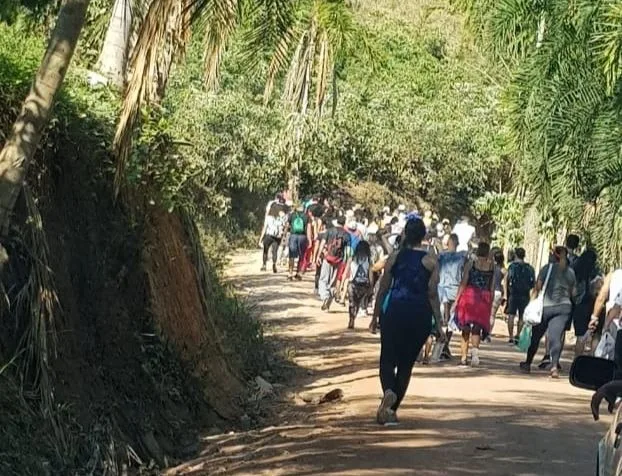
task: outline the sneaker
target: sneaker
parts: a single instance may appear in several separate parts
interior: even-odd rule
[[[542,360],[538,366],[538,367],[540,370],[544,370],[548,368],[549,367],[551,363],[551,359],[549,355],[545,355]]]
[[[560,373],[558,369],[556,368],[555,368],[550,371],[550,378],[555,379],[559,379],[560,377]]]
[[[386,390],[377,411],[377,422],[382,425],[388,422],[391,417],[388,412],[392,411],[391,408],[397,401],[397,396],[394,391],[390,390]]]
[[[302,277],[299,273],[297,273],[294,278],[294,279],[298,281],[302,281],[303,278]]]
[[[395,411],[391,409],[389,409],[386,416],[386,420],[384,424],[385,427],[396,426],[400,425],[399,424],[399,420],[398,419]]]
[[[261,266],[260,271],[265,272],[266,270],[267,269],[265,264]]]
[[[478,349],[474,349],[472,352],[471,359],[471,365],[472,367],[476,367],[480,365],[480,361],[479,356]]]
[[[329,297],[323,301],[322,308],[321,306],[322,311],[328,311],[330,308],[332,302],[332,298]]]
[[[513,345],[515,344],[515,339],[513,338],[509,338],[508,343],[508,344]]]
[[[530,373],[531,371],[531,365],[526,362],[521,362],[519,365],[521,371],[525,373]]]
[[[277,274],[278,270],[277,272],[277,268],[276,264],[273,264],[272,270],[274,274]]]
[[[464,368],[468,367],[468,363],[467,359],[461,359],[458,365],[460,368]]]

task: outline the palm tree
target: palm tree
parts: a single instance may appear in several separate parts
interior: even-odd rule
[[[355,42],[358,32],[353,22],[351,11],[345,2],[318,0],[305,3],[302,9],[302,13],[280,40],[269,66],[269,75],[264,94],[266,102],[270,98],[279,71],[283,70],[287,71],[282,97],[290,112],[290,118],[285,137],[285,169],[288,179],[288,189],[293,201],[297,201],[299,196],[301,157],[301,144],[309,118],[309,113],[313,112],[317,120],[321,119],[328,95],[329,84],[333,86],[333,112],[336,106],[337,89],[336,84],[337,75],[335,69],[347,50]]]
[[[543,214],[553,217],[559,225],[584,232],[596,246],[605,267],[622,265],[622,158],[621,154],[622,134],[619,118],[622,111],[622,38],[619,34],[622,23],[622,8],[619,1],[611,0],[553,0],[545,2],[518,0],[460,0],[460,5],[468,12],[470,23],[493,57],[510,66],[511,74],[505,104],[513,139],[510,147],[522,157],[522,179]]]
[[[0,227],[3,234],[7,233],[11,215],[20,192],[25,177],[42,135],[50,120],[55,98],[61,86],[70,63],[86,16],[89,0],[64,0],[43,59],[10,134],[0,153]]]
[[[314,111],[319,119],[326,103],[329,85],[333,86],[334,98],[336,93],[335,69],[356,35],[351,9],[345,0],[257,0],[253,2],[234,0],[211,2],[204,0],[186,5],[185,0],[153,0],[138,33],[138,37],[131,61],[132,74],[129,79],[120,120],[116,132],[114,146],[118,159],[116,186],[117,192],[122,182],[126,163],[131,146],[132,134],[138,124],[140,109],[145,103],[162,98],[163,90],[155,91],[157,66],[167,45],[172,48],[168,55],[168,66],[184,52],[191,28],[205,28],[204,71],[206,88],[217,89],[221,62],[233,34],[242,25],[245,29],[243,37],[246,47],[243,57],[249,67],[253,67],[268,51],[271,55],[264,98],[268,101],[282,72],[286,72],[282,98],[289,109],[291,120],[286,135],[288,141],[286,167],[289,177],[290,190],[297,196],[300,155],[299,149],[309,112]],[[167,25],[160,18],[169,18]]]
[[[129,52],[131,31],[132,31],[132,8],[129,0],[115,0],[112,8],[112,12],[99,57],[97,61],[97,70],[109,79],[117,88],[123,88],[125,81],[127,61]]]

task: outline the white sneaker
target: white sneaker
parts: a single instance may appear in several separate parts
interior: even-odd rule
[[[479,366],[480,362],[479,355],[479,349],[474,349],[472,350],[471,359],[471,365],[472,367],[476,367]]]
[[[397,395],[390,389],[385,391],[384,395],[377,411],[377,422],[382,425],[386,424],[390,419],[389,411],[392,411],[391,408],[397,401]]]

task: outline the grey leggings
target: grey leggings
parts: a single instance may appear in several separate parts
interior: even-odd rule
[[[532,328],[531,344],[527,352],[527,358],[526,363],[531,365],[536,354],[542,337],[548,332],[549,351],[551,356],[552,368],[555,368],[559,362],[562,350],[563,342],[563,335],[565,331],[566,325],[570,317],[571,307],[568,303],[560,305],[543,307],[542,323]]]

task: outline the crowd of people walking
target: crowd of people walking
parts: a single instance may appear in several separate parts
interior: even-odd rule
[[[596,253],[588,247],[581,254],[580,237],[568,234],[565,245],[552,248],[549,260],[538,272],[527,262],[525,249],[517,247],[505,255],[503,250],[477,237],[476,228],[463,216],[452,226],[449,219],[441,219],[431,210],[408,210],[403,204],[392,210],[386,206],[377,217],[357,205],[347,210],[337,208],[327,199],[314,198],[292,206],[280,193],[268,204],[260,241],[263,252],[262,271],[266,270],[271,251],[273,273],[286,264],[288,280],[302,280],[305,273],[312,273],[321,310],[329,312],[334,305],[348,306],[347,328],[353,329],[360,318],[369,316],[369,332],[380,333],[380,378],[383,396],[377,415],[379,424],[397,423],[397,410],[407,390],[414,364],[418,360],[425,364],[431,361],[453,359],[449,343],[455,333],[460,337],[459,366],[480,366],[480,346],[490,340],[498,314],[505,316],[510,345],[520,347],[527,355],[518,370],[529,374],[542,339],[546,341],[544,356],[538,367],[549,371],[552,378],[560,378],[560,359],[567,330],[574,326],[576,338],[575,353],[595,352],[607,358],[615,358],[614,347],[619,325],[622,284],[622,269],[603,276],[598,267]]]

